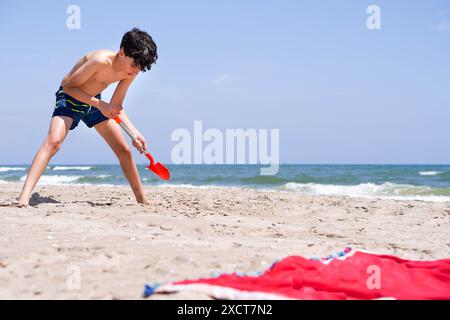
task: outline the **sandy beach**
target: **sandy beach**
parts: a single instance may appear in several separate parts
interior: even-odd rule
[[[347,246],[377,253],[393,254],[404,258],[425,260],[448,258],[450,250],[450,202],[405,201],[323,196],[301,196],[292,192],[270,192],[247,189],[220,189],[169,187],[145,187],[152,205],[144,206],[136,204],[128,186],[38,186],[29,207],[23,208],[9,207],[21,188],[19,183],[0,184],[0,299],[142,299],[144,284],[210,276],[212,272],[255,271],[265,270],[276,259],[291,255],[301,255],[305,257],[322,256],[338,251]],[[196,294],[180,293],[172,295],[155,295],[150,299],[209,298]],[[70,285],[74,270],[79,270],[80,287],[75,289]]]

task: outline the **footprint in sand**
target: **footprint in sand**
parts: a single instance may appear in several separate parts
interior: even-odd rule
[[[29,206],[27,204],[23,204],[18,202],[12,202],[10,203],[4,203],[0,204],[0,207],[9,207],[24,208]]]

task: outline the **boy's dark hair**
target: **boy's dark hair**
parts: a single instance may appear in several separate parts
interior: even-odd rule
[[[157,52],[157,47],[152,38],[148,33],[137,28],[133,28],[132,30],[125,33],[122,39],[120,46],[124,51],[125,55],[133,59],[140,69],[144,72],[151,69],[151,65],[155,63],[158,57]]]

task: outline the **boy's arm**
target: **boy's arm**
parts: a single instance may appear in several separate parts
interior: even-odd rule
[[[80,101],[88,104],[97,107],[100,100],[87,94],[78,87],[80,86],[88,80],[98,71],[99,71],[102,64],[100,62],[93,60],[89,60],[81,66],[68,78],[66,83],[64,86],[64,91],[71,96]]]
[[[64,91],[71,96],[80,101],[96,107],[107,117],[115,117],[114,107],[96,98],[89,95],[79,88],[82,84],[89,80],[96,72],[100,70],[103,65],[104,64],[100,62],[95,60],[89,60],[77,69],[67,80],[64,86]],[[121,108],[117,108],[119,112]]]
[[[141,153],[147,148],[145,139],[142,135],[136,128],[131,121],[122,106],[124,100],[128,89],[131,83],[132,83],[136,76],[122,80],[118,84],[111,99],[110,104],[120,110],[120,117],[123,123],[133,132],[136,137],[136,141],[133,141],[133,144]]]
[[[133,133],[137,134],[138,130],[134,126],[123,109],[123,102],[125,98],[128,89],[131,83],[132,83],[136,76],[129,78],[120,81],[117,86],[109,103],[120,111],[120,115],[121,119],[124,123]]]

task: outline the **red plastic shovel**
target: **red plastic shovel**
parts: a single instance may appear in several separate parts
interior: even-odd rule
[[[149,169],[157,175],[162,179],[167,181],[170,177],[170,172],[164,165],[159,162],[155,164],[152,155],[146,150],[144,150],[144,153],[147,158],[150,162],[150,166],[145,167]],[[122,121],[119,116],[118,116],[113,119],[124,129],[124,130],[130,137],[134,142],[137,139],[134,135],[129,129]]]

